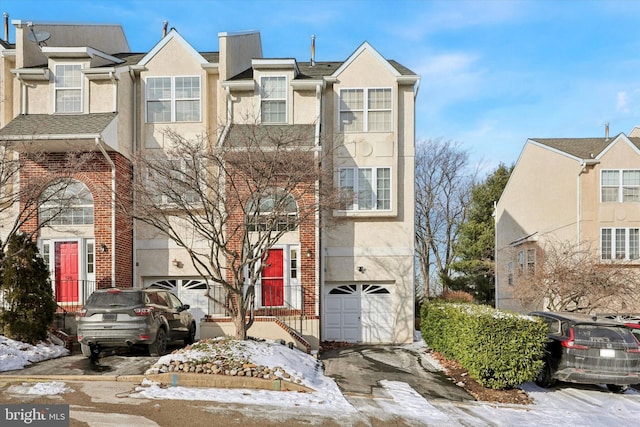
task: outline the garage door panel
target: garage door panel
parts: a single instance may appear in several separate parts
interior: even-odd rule
[[[391,292],[389,286],[385,285],[357,284],[335,286],[328,289],[325,300],[324,338],[328,340],[338,340],[350,342],[381,343],[394,342],[395,315],[393,309]]]

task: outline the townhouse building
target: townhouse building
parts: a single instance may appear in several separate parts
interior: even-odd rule
[[[597,263],[604,266],[618,264],[632,270],[638,267],[640,240],[640,192],[640,129],[636,128],[627,136],[623,133],[609,137],[608,126],[604,136],[593,138],[534,138],[527,140],[496,208],[496,307],[523,312],[546,309],[545,302],[522,301],[515,293],[518,282],[526,284],[543,264],[546,248],[568,244],[568,250],[592,250]],[[640,310],[633,301],[623,300],[611,288],[611,295],[606,299],[604,311],[632,313]]]
[[[311,59],[303,63],[293,58],[264,58],[259,31],[217,33],[218,51],[198,51],[175,29],[159,31],[159,41],[149,52],[132,52],[121,25],[41,23],[13,19],[16,41],[10,43],[5,15],[5,38],[0,43],[0,142],[22,160],[18,186],[42,176],[53,177],[71,154],[84,159],[73,172],[68,190],[79,197],[44,228],[38,225],[55,206],[55,199],[39,205],[38,214],[20,226],[34,235],[48,265],[58,305],[68,313],[74,313],[94,289],[109,287],[158,287],[169,289],[190,305],[197,319],[205,320],[199,336],[231,334],[233,326],[224,308],[206,296],[213,283],[198,274],[184,249],[125,213],[134,200],[132,181],[135,157],[161,153],[170,147],[164,131],[168,127],[187,138],[211,133],[213,143],[230,144],[248,128],[254,133],[279,128],[305,135],[310,144],[327,153],[333,180],[322,184],[347,189],[357,196],[343,208],[324,210],[283,237],[269,252],[268,267],[261,272],[263,285],[278,289],[276,298],[257,295],[257,308],[286,308],[286,316],[267,310],[248,332],[253,336],[286,339],[309,351],[324,341],[411,343],[414,329],[414,151],[415,103],[420,76],[393,60],[386,59],[366,41],[344,60],[327,62]],[[0,221],[12,221],[21,211],[18,202]]]

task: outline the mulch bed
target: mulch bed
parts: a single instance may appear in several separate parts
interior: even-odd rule
[[[444,369],[446,374],[451,378],[453,382],[462,387],[478,401],[497,403],[516,404],[520,404],[524,405],[533,403],[533,400],[529,397],[525,391],[516,388],[512,389],[498,390],[485,387],[481,385],[469,375],[467,371],[455,361],[449,360],[436,352],[430,351],[431,355],[438,360]]]

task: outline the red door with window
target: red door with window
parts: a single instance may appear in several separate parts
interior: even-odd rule
[[[262,305],[266,307],[278,307],[284,305],[284,262],[282,249],[271,249],[268,253],[262,272]]]
[[[55,287],[56,301],[60,303],[75,302],[79,302],[78,269],[78,242],[55,242]]]

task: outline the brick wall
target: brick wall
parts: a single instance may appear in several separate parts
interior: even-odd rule
[[[98,288],[110,287],[115,276],[116,287],[129,287],[133,286],[133,221],[127,213],[131,208],[132,170],[130,162],[117,152],[109,154],[116,168],[116,199],[115,220],[116,226],[115,249],[112,244],[112,225],[113,219],[111,166],[100,153],[85,153],[81,161],[69,161],[66,153],[48,153],[34,158],[22,157],[20,174],[21,188],[26,188],[31,183],[50,181],[58,177],[70,177],[84,183],[90,191],[94,200],[94,232],[96,252],[96,283]],[[37,215],[29,215],[25,213],[21,230],[32,234],[38,228]],[[28,203],[27,194],[21,198],[21,212],[27,212]],[[115,257],[115,271],[112,271],[112,257]],[[102,251],[103,244],[106,245],[106,252]]]

